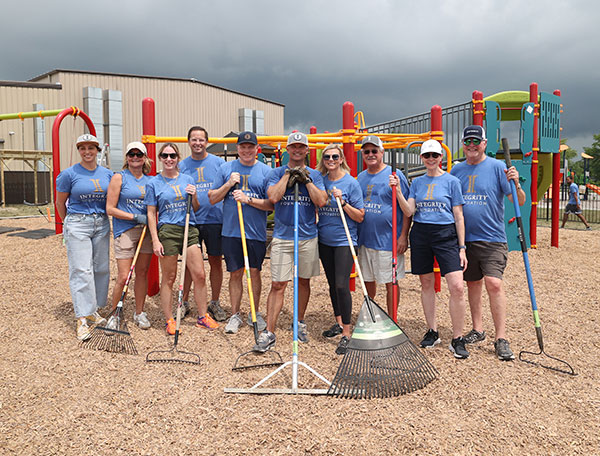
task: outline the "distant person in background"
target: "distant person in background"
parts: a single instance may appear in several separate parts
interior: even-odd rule
[[[221,165],[226,162],[221,158],[208,153],[207,149],[209,136],[207,130],[199,126],[192,126],[188,132],[188,143],[192,155],[181,161],[179,167],[182,173],[191,176],[196,184],[197,196],[200,206],[195,212],[196,227],[199,233],[199,243],[201,247],[204,241],[210,267],[210,275],[211,298],[208,307],[208,311],[216,321],[223,321],[227,320],[227,314],[222,308],[219,300],[223,279],[221,233],[222,229],[222,201],[211,206],[208,196],[208,192],[212,187]],[[185,316],[189,311],[188,297],[191,284],[189,271],[186,271],[184,290],[184,312]]]
[[[564,228],[566,223],[568,219],[569,214],[573,214],[577,216],[584,224],[586,226],[586,230],[591,230],[592,228],[588,223],[583,215],[580,204],[579,187],[574,181],[573,176],[567,176],[566,179],[567,183],[569,186],[569,199],[567,205],[565,209],[563,218],[561,228]]]
[[[359,225],[358,252],[361,269],[369,296],[375,298],[378,283],[385,284],[386,290],[386,301],[388,314],[393,317],[393,305],[392,248],[393,244],[392,221],[392,194],[393,188],[389,177],[392,173],[392,168],[383,162],[384,153],[383,144],[379,137],[371,135],[364,138],[361,149],[367,168],[358,175],[357,180],[362,190],[365,212],[364,221]],[[397,210],[397,264],[398,278],[405,278],[404,254],[408,246],[408,235],[410,224],[410,218],[403,214],[401,210]],[[394,180],[394,185],[398,184],[404,196],[408,198],[409,190],[408,182],[404,174],[397,170],[398,179]]]
[[[106,306],[107,302],[110,273],[109,266],[110,234],[110,225],[106,212],[106,197],[113,171],[97,165],[97,156],[100,149],[99,142],[96,137],[90,134],[84,134],[77,139],[76,147],[80,155],[80,162],[62,171],[58,176],[56,182],[56,206],[58,214],[63,221],[63,236],[66,244],[69,269],[69,282],[75,315],[77,319],[77,338],[82,341],[91,338],[91,331],[88,324],[103,324],[107,321],[98,313],[98,309]]]
[[[114,242],[113,243],[118,274],[112,296],[112,310],[116,308],[122,294],[143,229],[147,224],[147,209],[144,201],[146,184],[151,180],[150,174],[152,163],[148,157],[145,145],[140,142],[133,142],[127,145],[123,170],[113,175],[107,192],[107,214],[112,217]],[[142,243],[135,267],[135,282],[134,286],[135,304],[134,323],[142,329],[148,329],[151,325],[144,308],[148,282],[147,275],[153,251],[152,247],[151,234],[147,232]],[[107,323],[107,327],[117,329],[118,323],[113,315]]]
[[[344,227],[342,222],[336,197],[340,199],[353,244],[356,248],[358,238],[357,234],[358,226],[364,218],[364,206],[361,189],[356,179],[351,176],[349,167],[346,162],[341,146],[337,144],[331,144],[323,150],[317,169],[323,176],[323,181],[328,195],[327,204],[319,209],[319,219],[318,223],[319,237],[319,255],[329,286],[329,293],[334,312],[336,323],[327,330],[323,332],[323,336],[329,338],[342,335],[335,353],[341,355],[346,353],[351,334],[352,298],[349,287],[350,274],[353,266],[353,260]]]
[[[225,328],[225,333],[236,334],[244,321],[240,313],[243,289],[243,279],[245,268],[237,202],[241,202],[253,295],[258,330],[263,331],[267,326],[262,314],[258,312],[262,287],[261,276],[262,265],[266,254],[267,226],[267,211],[273,210],[273,205],[268,199],[266,193],[267,178],[272,168],[256,159],[258,148],[257,136],[252,132],[246,131],[238,135],[237,146],[238,160],[226,162],[221,167],[215,179],[214,187],[208,194],[210,202],[214,204],[223,201],[223,214],[222,245],[227,269],[230,274],[229,289],[232,314]],[[247,324],[252,325],[251,313],[248,313]]]
[[[462,191],[465,202],[463,209],[465,224],[468,267],[464,273],[464,279],[467,283],[469,304],[472,318],[473,328],[465,337],[466,344],[471,344],[483,341],[487,335],[483,329],[482,304],[482,292],[484,283],[489,297],[491,312],[495,328],[495,352],[498,358],[505,361],[514,359],[514,355],[506,338],[506,315],[507,303],[503,283],[503,273],[506,267],[508,256],[508,249],[504,221],[504,196],[512,200],[510,180],[515,181],[519,206],[526,202],[526,195],[520,185],[518,172],[514,166],[507,170],[505,165],[502,161],[487,157],[485,153],[487,143],[485,131],[481,126],[473,125],[463,129],[462,142],[466,160],[452,167],[451,173],[461,181]]]

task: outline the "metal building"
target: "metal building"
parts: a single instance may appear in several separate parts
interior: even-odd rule
[[[147,97],[153,98],[156,106],[156,133],[160,136],[186,136],[189,126],[200,125],[207,129],[211,137],[221,137],[230,132],[251,129],[258,134],[281,135],[284,131],[284,105],[279,103],[191,79],[57,69],[25,81],[0,81],[0,114],[59,109],[75,106],[84,110],[93,121],[100,141],[110,145],[110,165],[113,170],[121,169],[123,157],[123,149],[128,142],[142,139],[142,100]],[[0,122],[0,149],[18,151],[23,150],[50,150],[53,117],[41,119],[9,120]],[[79,158],[74,147],[75,138],[85,132],[83,120],[66,118],[62,123],[60,131],[61,143],[61,170],[77,162]],[[6,163],[5,172],[32,171],[19,160],[13,160]],[[181,149],[184,156],[189,155],[189,148],[184,145]],[[11,202],[11,191],[7,188],[7,202]],[[38,170],[46,171],[41,164]]]

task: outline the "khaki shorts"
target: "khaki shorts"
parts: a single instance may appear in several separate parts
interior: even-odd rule
[[[144,226],[136,226],[124,232],[114,240],[114,245],[115,259],[119,260],[122,259],[131,259],[134,257],[136,249]],[[149,231],[147,230],[139,253],[148,254],[152,254],[153,252],[151,237]]]
[[[165,256],[170,256],[180,254],[182,254],[182,248],[184,232],[184,226],[165,224],[159,228],[158,235],[159,239],[163,246]],[[188,243],[187,247],[190,247],[199,243],[199,238],[198,229],[193,226],[189,226],[188,239]]]
[[[383,284],[392,282],[392,251],[380,251],[361,246],[359,249],[359,263],[363,276],[364,282],[375,282]],[[397,279],[405,278],[405,269],[404,254],[397,256]]]
[[[271,245],[271,250],[270,259],[272,281],[277,282],[285,282],[293,279],[294,243],[292,240],[285,240],[273,238]],[[300,240],[299,245],[298,258],[299,256],[298,276],[304,279],[308,279],[320,275],[319,266],[318,243],[317,238],[306,240]]]

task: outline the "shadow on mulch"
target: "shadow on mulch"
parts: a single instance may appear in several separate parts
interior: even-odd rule
[[[55,230],[47,229],[39,229],[35,230],[31,230],[9,234],[6,236],[11,236],[11,237],[15,236],[22,237],[28,239],[34,239],[38,240],[40,239],[44,239],[55,234]]]

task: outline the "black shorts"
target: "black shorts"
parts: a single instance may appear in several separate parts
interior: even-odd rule
[[[468,246],[466,251],[468,263],[467,268],[464,273],[464,281],[480,281],[484,276],[488,276],[502,279],[507,264],[508,252],[508,247],[506,243],[479,241],[465,243]]]
[[[458,242],[455,225],[451,224],[443,225],[429,224],[414,222],[410,231],[411,263],[411,270],[412,274],[419,275],[433,273],[434,255],[437,260],[440,268],[441,275],[444,276],[448,273],[461,270]]]
[[[200,225],[195,225],[199,232],[199,244],[201,245],[203,241],[206,247],[206,251],[207,255],[212,256],[222,256],[222,251],[221,238],[222,224],[204,224]]]
[[[228,272],[233,272],[245,267],[244,266],[244,258],[241,238],[227,237],[223,237],[222,242],[223,252]],[[261,270],[266,253],[266,242],[262,241],[246,239],[246,243],[248,252],[248,256],[250,268]]]
[[[564,213],[567,214],[572,214],[576,215],[578,214],[582,214],[582,210],[580,209],[578,209],[577,204],[569,203],[566,206]]]

